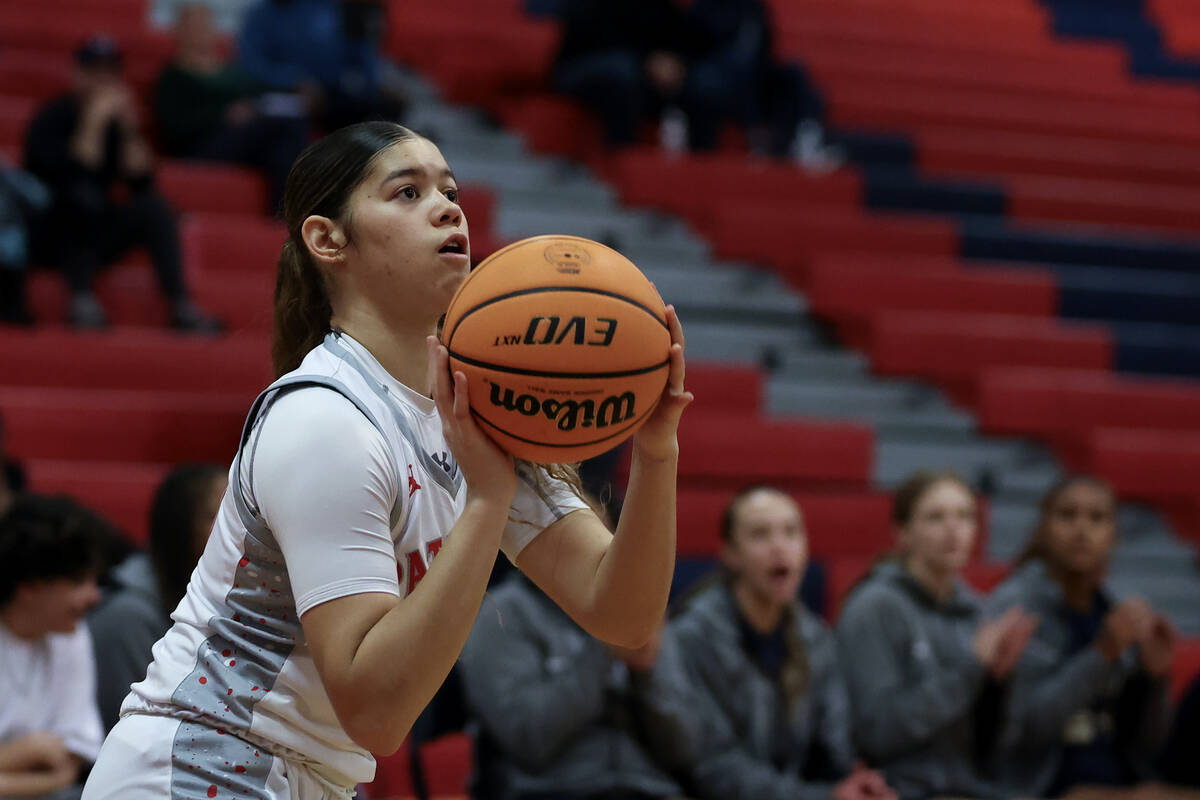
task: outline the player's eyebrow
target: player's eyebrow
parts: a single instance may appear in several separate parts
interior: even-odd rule
[[[384,177],[380,184],[381,187],[385,185],[390,181],[400,178],[422,177],[427,174],[423,167],[408,167],[394,170]],[[449,178],[456,181],[454,174],[448,167],[442,171],[442,178]]]

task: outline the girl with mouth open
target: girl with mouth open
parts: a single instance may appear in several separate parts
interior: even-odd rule
[[[774,487],[760,486],[740,491],[730,502],[723,518],[721,556],[725,579],[696,595],[671,625],[664,647],[679,648],[678,660],[687,672],[680,679],[688,684],[696,700],[695,724],[701,731],[683,768],[697,797],[714,800],[737,798],[805,800],[894,800],[895,796],[880,774],[858,766],[851,741],[849,704],[831,631],[799,603],[797,595],[807,559],[807,539],[802,511],[791,497]],[[809,753],[823,752],[823,764],[810,763]]]

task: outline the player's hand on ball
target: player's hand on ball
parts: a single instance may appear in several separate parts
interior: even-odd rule
[[[674,458],[678,453],[677,429],[683,410],[695,397],[684,388],[685,363],[684,354],[685,339],[678,316],[673,305],[667,305],[666,315],[671,338],[669,354],[669,373],[665,388],[657,406],[645,423],[634,436],[635,449],[642,455],[658,459]]]
[[[501,449],[481,430],[472,417],[469,402],[467,379],[461,371],[451,374],[447,349],[439,343],[436,337],[430,336],[428,340],[433,396],[441,419],[443,434],[467,483],[468,489],[473,494],[510,505],[516,490],[517,482],[512,457]]]

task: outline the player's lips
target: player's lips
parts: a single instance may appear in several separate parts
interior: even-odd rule
[[[469,243],[467,237],[461,233],[456,233],[447,237],[439,248],[437,253],[442,254],[467,256],[469,252]]]

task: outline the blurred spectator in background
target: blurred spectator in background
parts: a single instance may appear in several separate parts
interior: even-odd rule
[[[203,0],[213,13],[213,23],[222,34],[234,34],[240,30],[245,11],[258,0]],[[154,0],[150,19],[157,28],[173,28],[181,8],[196,2],[196,0]]]
[[[37,178],[7,162],[4,157],[0,155],[0,324],[31,325],[34,320],[27,306],[25,286],[29,255],[29,231],[32,220],[49,206],[50,199],[48,191]]]
[[[517,574],[489,593],[458,663],[469,711],[481,722],[478,796],[506,800],[643,800],[680,797],[681,790],[669,771],[669,760],[650,750],[641,732],[659,725],[668,728],[654,738],[683,744],[693,729],[678,723],[685,718],[690,699],[670,677],[679,672],[665,663],[674,655],[660,648],[659,636],[635,652],[608,646],[590,637],[524,576]]]
[[[133,92],[121,76],[122,52],[109,37],[95,35],[76,49],[75,91],[50,101],[38,111],[25,136],[25,166],[50,187],[52,207],[36,221],[33,240],[35,259],[56,265],[63,271],[71,292],[70,319],[78,327],[93,328],[106,326],[107,316],[94,292],[93,281],[98,268],[111,264],[133,246],[145,246],[150,256],[162,292],[169,303],[170,324],[179,330],[212,332],[220,329],[217,321],[201,312],[189,298],[184,279],[177,224],[172,210],[154,187],[151,149],[142,131]]]
[[[113,588],[88,618],[97,661],[97,696],[103,725],[107,731],[116,723],[122,701],[129,692],[130,685],[145,678],[147,667],[152,660],[151,649],[172,624],[170,616],[184,595],[191,574],[204,549],[227,484],[226,470],[216,465],[199,464],[179,466],[166,477],[155,493],[150,511],[149,552],[130,555],[113,570],[110,578]]]
[[[1200,791],[1200,761],[1197,757],[1197,744],[1200,740],[1200,673],[1185,690],[1175,714],[1170,733],[1159,762],[1163,778],[1170,783]]]
[[[96,577],[101,572],[106,541],[115,534],[102,520],[66,498],[52,498],[26,494],[16,500],[0,523],[0,696],[0,797],[50,797],[60,800],[78,796],[81,789],[77,782],[82,765],[96,758],[103,736],[95,699],[95,668],[88,628],[79,622],[99,598]]]
[[[566,0],[562,13],[562,38],[551,76],[555,90],[579,100],[597,115],[604,127],[606,144],[613,148],[637,143],[640,125],[649,120],[657,119],[668,105],[677,102],[687,74],[687,59],[693,45],[686,19],[672,0]]]
[[[855,743],[867,762],[881,769],[902,799],[941,796],[1002,797],[1010,795],[984,778],[992,754],[1003,696],[999,682],[1006,679],[1024,650],[1035,625],[1034,618],[1014,608],[998,620],[984,621],[979,598],[959,577],[971,556],[976,530],[976,508],[973,494],[963,480],[951,473],[917,472],[896,490],[891,516],[899,536],[896,556],[882,560],[848,596],[837,627],[841,663],[846,674],[853,713]]]
[[[688,676],[680,681],[691,687],[702,743],[684,768],[694,793],[703,799],[859,800],[896,797],[880,774],[857,766],[851,738],[850,706],[832,632],[796,598],[807,558],[807,538],[801,511],[793,499],[774,487],[754,487],[738,493],[728,505],[722,521],[720,555],[726,578],[694,597],[671,625],[668,640],[679,649],[679,659]]]
[[[302,97],[284,93],[262,93],[260,85],[238,66],[229,62],[223,50],[222,41],[207,3],[195,0],[180,5],[174,28],[177,47],[172,60],[159,75],[154,88],[154,111],[159,139],[167,156],[238,163],[261,170],[269,181],[272,210],[279,212],[287,172],[309,140],[309,124]]]
[[[773,29],[769,12],[762,0],[692,0],[686,10],[695,48],[682,91],[681,105],[687,117],[690,148],[703,151],[717,148],[722,124],[733,120],[746,130],[752,150],[782,159],[795,155],[802,165],[816,170],[837,168],[840,156],[825,144],[821,122],[822,104],[800,66],[776,61],[773,54]]]
[[[5,423],[3,414],[0,414],[0,518],[2,518],[20,493],[26,488],[26,477],[24,467],[19,462],[8,455],[6,447]]]
[[[1137,597],[1118,601],[1104,584],[1116,539],[1117,501],[1109,485],[1091,477],[1074,477],[1063,481],[1045,495],[1037,528],[1019,561],[1019,571],[995,590],[988,604],[993,615],[1021,606],[1038,615],[1039,623],[1032,642],[1013,671],[1001,748],[1003,772],[1012,786],[1028,794],[1056,797],[1079,785],[1130,786],[1151,776],[1151,765],[1166,737],[1169,676],[1176,636],[1166,618]]]
[[[326,131],[369,119],[401,120],[405,106],[403,93],[395,77],[394,68],[381,56],[380,47],[384,22],[383,10],[378,0],[259,0],[246,14],[238,44],[238,61],[249,75],[271,91],[301,94],[309,111]]]

